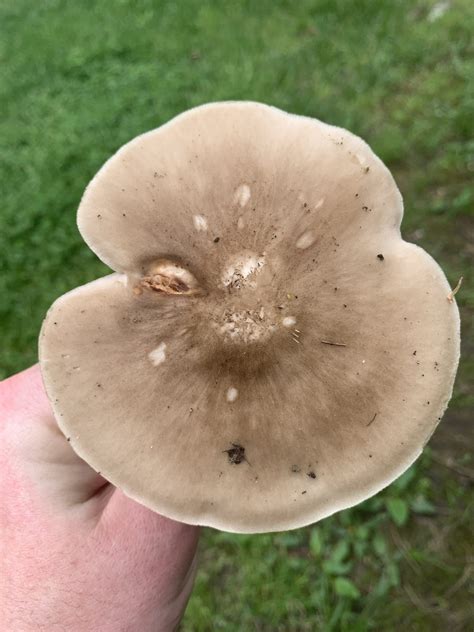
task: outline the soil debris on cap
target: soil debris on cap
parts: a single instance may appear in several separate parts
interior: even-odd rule
[[[307,475],[309,478],[316,479],[316,475],[314,471],[313,470],[309,470],[311,471],[307,472]]]
[[[223,451],[228,454],[228,460],[230,464],[235,464],[237,465],[245,461],[249,463],[245,455],[245,448],[239,444],[231,443],[232,447],[228,449]]]
[[[378,414],[379,413],[375,413],[371,419],[366,425],[366,427],[369,427],[375,420]]]
[[[342,347],[346,347],[347,346],[345,343],[329,341],[327,340],[321,340],[319,341],[323,344],[334,346]]]
[[[381,261],[384,261],[384,255],[382,254],[377,254],[377,258]]]
[[[461,276],[458,281],[458,282],[454,288],[449,293],[447,297],[448,302],[453,302],[455,296],[461,287],[463,280],[463,276]]]

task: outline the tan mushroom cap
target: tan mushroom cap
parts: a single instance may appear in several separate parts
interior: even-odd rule
[[[291,115],[259,103],[215,103],[193,109],[125,145],[104,165],[88,187],[79,207],[78,224],[85,241],[116,273],[73,290],[56,301],[46,317],[40,339],[40,357],[45,386],[59,424],[78,454],[131,497],[170,518],[236,532],[260,532],[293,528],[310,523],[363,500],[386,486],[416,459],[441,418],[450,397],[459,356],[459,317],[456,304],[447,300],[450,288],[441,269],[425,251],[401,239],[399,228],[403,210],[401,196],[388,170],[363,141],[346,131],[312,119]]]

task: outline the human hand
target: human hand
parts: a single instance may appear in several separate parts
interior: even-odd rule
[[[200,528],[178,523],[154,513],[128,498],[99,475],[75,454],[55,423],[37,365],[0,383],[0,629],[10,632],[55,632],[167,632],[177,627],[192,589],[196,566],[195,556]]]

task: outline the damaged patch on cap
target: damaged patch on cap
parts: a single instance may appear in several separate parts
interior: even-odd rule
[[[167,295],[195,295],[199,293],[200,289],[197,281],[193,274],[188,270],[176,264],[169,260],[163,259],[149,266],[146,274],[140,278],[138,283],[134,289],[134,294],[139,295],[145,290],[149,290]]]

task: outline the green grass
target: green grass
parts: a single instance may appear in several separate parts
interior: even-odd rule
[[[108,272],[82,242],[75,225],[75,213],[83,188],[105,159],[124,142],[196,104],[220,99],[253,99],[346,127],[365,138],[392,170],[405,197],[404,235],[436,256],[454,286],[461,273],[466,276],[459,298],[463,321],[463,356],[452,404],[445,422],[451,430],[436,433],[433,452],[388,490],[358,507],[306,529],[277,535],[232,536],[207,530],[203,537],[201,569],[183,626],[183,631],[360,631],[368,630],[463,631],[474,627],[467,591],[468,526],[473,517],[468,464],[462,447],[474,404],[473,282],[474,204],[474,60],[472,41],[474,10],[469,0],[453,0],[440,18],[429,20],[434,2],[427,0],[287,0],[183,0],[179,2],[148,0],[41,0],[0,0],[1,116],[0,120],[2,201],[0,209],[0,378],[35,362],[37,334],[46,308],[62,292]],[[457,442],[443,445],[456,435],[463,437]]]
[[[462,562],[469,555],[470,533],[469,522],[474,516],[473,508],[464,506],[468,494],[466,484],[445,479],[440,489],[432,481],[433,458],[429,452],[417,466],[413,467],[384,492],[353,509],[342,512],[311,527],[290,532],[257,536],[236,536],[215,532],[206,533],[202,547],[202,568],[197,580],[197,589],[188,609],[184,630],[253,630],[275,632],[294,630],[299,632],[328,631],[354,632],[390,630],[427,631],[468,630],[469,612],[465,585],[469,578]]]

